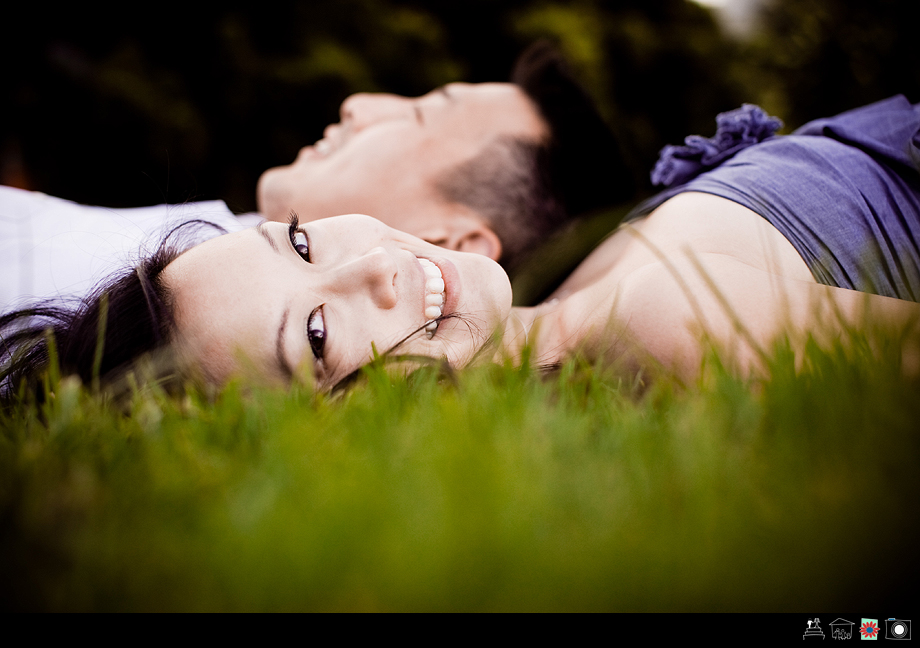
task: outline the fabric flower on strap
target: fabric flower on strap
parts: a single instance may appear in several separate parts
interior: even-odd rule
[[[667,145],[661,150],[659,159],[651,173],[651,180],[654,185],[673,186],[685,183],[702,173],[717,166],[741,150],[771,137],[782,125],[782,120],[770,116],[758,106],[751,104],[745,104],[740,108],[719,114],[716,119],[717,125],[717,133],[712,139],[696,135],[686,137],[684,146]]]

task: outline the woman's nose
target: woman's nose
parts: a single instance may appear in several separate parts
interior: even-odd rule
[[[340,119],[342,124],[349,124],[352,129],[359,130],[368,126],[388,120],[409,118],[413,113],[411,99],[396,95],[380,93],[359,93],[350,96],[343,101],[340,108]]]
[[[341,266],[335,274],[332,289],[340,292],[367,291],[373,302],[378,308],[389,309],[396,306],[397,300],[395,281],[398,270],[396,259],[382,247],[377,247]]]

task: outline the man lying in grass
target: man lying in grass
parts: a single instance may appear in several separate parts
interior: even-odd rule
[[[527,48],[516,61],[509,83],[452,83],[415,98],[385,93],[357,93],[341,103],[339,122],[326,126],[322,140],[302,148],[294,162],[264,171],[256,189],[259,213],[234,215],[221,200],[120,209],[82,205],[36,192],[0,186],[0,313],[43,298],[85,297],[94,285],[140,256],[139,249],[153,250],[164,234],[184,222],[198,218],[215,226],[185,230],[186,244],[200,243],[221,233],[235,232],[271,219],[286,223],[294,211],[303,222],[349,213],[369,214],[395,228],[446,248],[483,254],[501,262],[506,269],[514,268],[534,245],[588,212],[622,204],[633,205],[636,189],[621,147],[586,93],[575,80],[561,55],[545,41]]]
[[[526,344],[539,365],[554,366],[573,354],[634,367],[662,367],[688,379],[696,376],[708,344],[730,351],[729,360],[743,373],[760,371],[766,347],[787,336],[799,352],[809,333],[831,334],[873,321],[913,334],[918,330],[920,286],[920,133],[920,107],[896,97],[828,119],[811,122],[790,136],[772,136],[780,124],[752,105],[719,116],[715,138],[688,137],[686,147],[666,147],[652,178],[671,187],[638,210],[636,216],[593,251],[546,301],[532,308],[511,308],[511,288],[504,270],[488,257],[440,248],[364,216],[350,215],[309,222],[272,223],[219,237],[184,252],[166,245],[146,262],[116,280],[75,314],[49,311],[14,314],[2,319],[7,328],[25,317],[46,316],[53,325],[61,367],[86,381],[118,372],[140,355],[169,346],[182,368],[218,385],[239,374],[280,382],[307,376],[325,391],[343,383],[381,351],[400,356],[441,358],[458,367],[478,357],[513,356]],[[10,386],[36,373],[50,356],[42,323],[8,335],[8,345],[28,345],[11,366]],[[918,360],[915,335],[905,345],[905,368],[916,371]]]

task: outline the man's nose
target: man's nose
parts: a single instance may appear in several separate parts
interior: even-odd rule
[[[349,124],[352,129],[356,131],[374,124],[389,120],[411,118],[413,113],[412,100],[408,98],[390,94],[380,93],[360,93],[349,96],[340,106],[340,119],[342,124]]]
[[[339,292],[366,291],[377,308],[388,309],[395,307],[397,303],[397,297],[395,284],[398,268],[395,258],[382,247],[377,247],[339,267],[332,278],[332,290]]]

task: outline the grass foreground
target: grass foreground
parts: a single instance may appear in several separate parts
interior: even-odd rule
[[[304,388],[259,391],[232,385],[210,399],[193,389],[177,398],[152,389],[138,390],[125,408],[65,377],[45,405],[17,402],[0,413],[0,606],[6,610],[64,611],[103,610],[438,610],[801,611],[871,609],[909,602],[917,575],[920,382],[901,377],[899,353],[857,340],[830,350],[810,349],[803,364],[777,348],[768,381],[741,380],[712,362],[701,381],[688,387],[664,376],[647,384],[573,361],[548,378],[526,368],[500,366],[465,369],[451,382],[426,369],[403,379],[374,368],[344,397],[317,396]]]

